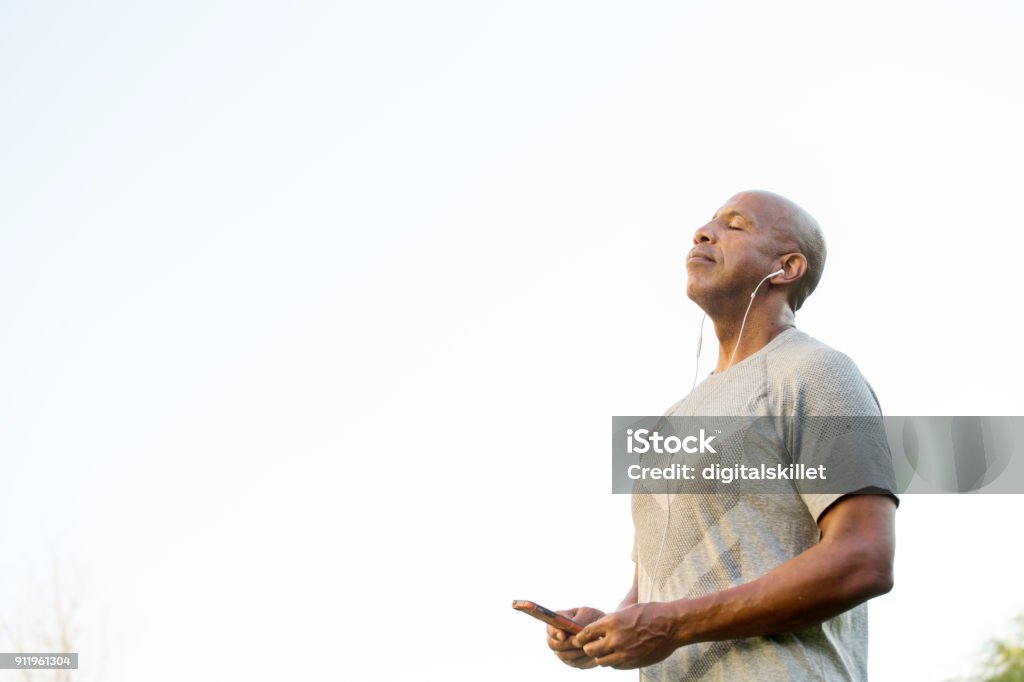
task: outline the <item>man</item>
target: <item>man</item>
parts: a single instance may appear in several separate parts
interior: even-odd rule
[[[610,614],[584,607],[561,612],[588,627],[575,636],[549,626],[548,645],[562,661],[574,667],[641,668],[642,680],[866,680],[867,632],[866,600],[890,591],[893,583],[895,488],[885,443],[858,451],[870,483],[850,490],[804,492],[796,487],[789,494],[633,495],[635,573],[632,587],[618,609]],[[766,415],[791,417],[797,431],[814,415],[880,416],[880,409],[873,392],[850,359],[795,329],[795,313],[819,283],[825,259],[825,243],[815,220],[792,201],[771,193],[748,190],[733,197],[695,235],[687,263],[687,295],[711,317],[720,346],[715,372],[667,412],[667,416]],[[799,433],[775,444],[777,452],[796,457],[793,449],[820,450],[814,455],[828,457],[831,451]]]

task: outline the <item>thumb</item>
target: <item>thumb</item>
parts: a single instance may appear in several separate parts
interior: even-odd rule
[[[604,623],[602,618],[587,626],[574,636],[574,640],[577,644],[577,646],[581,646],[599,638],[604,634]]]

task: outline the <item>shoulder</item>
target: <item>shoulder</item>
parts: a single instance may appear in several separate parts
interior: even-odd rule
[[[876,396],[854,361],[849,356],[802,332],[793,334],[766,359],[769,390],[782,400],[786,413],[834,415],[880,415],[880,407]]]
[[[820,382],[831,382],[844,378],[863,378],[855,363],[849,356],[814,338],[803,332],[795,330],[792,334],[771,353],[767,357],[768,370],[774,377],[800,379],[805,383]]]

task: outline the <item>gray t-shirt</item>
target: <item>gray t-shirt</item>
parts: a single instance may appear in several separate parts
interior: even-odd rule
[[[635,494],[631,503],[635,530],[633,559],[639,563],[638,584],[640,601],[668,601],[702,596],[753,581],[819,542],[818,518],[844,493],[862,489],[865,481],[859,477],[857,489],[835,492],[802,492],[794,485],[791,493],[757,494],[740,491],[717,494]],[[691,394],[668,409],[666,416],[790,416],[793,430],[800,431],[803,416],[880,416],[878,400],[851,359],[796,329],[787,329],[754,354],[724,372],[707,377]],[[678,649],[666,661],[641,669],[641,680],[755,680],[762,682],[798,680],[865,680],[867,676],[867,604],[862,604],[814,627],[770,636],[694,644]],[[869,486],[895,492],[890,454],[884,442],[858,450]],[[776,449],[782,462],[812,455],[825,462],[829,453],[800,453],[793,450],[813,450],[818,441],[798,433],[779,438]]]

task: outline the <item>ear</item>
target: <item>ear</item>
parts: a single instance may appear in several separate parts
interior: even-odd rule
[[[799,280],[806,274],[808,266],[807,260],[805,256],[798,252],[794,252],[783,255],[779,259],[780,264],[775,270],[783,269],[785,272],[769,280],[771,284],[777,285],[792,284]]]

